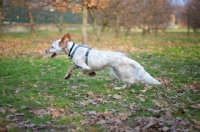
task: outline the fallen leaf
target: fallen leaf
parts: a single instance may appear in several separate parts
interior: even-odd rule
[[[163,103],[162,105],[161,102],[157,100],[153,100],[153,102],[157,107],[162,108],[163,107]]]
[[[129,107],[131,109],[133,109],[135,107],[136,103],[134,102],[135,103],[131,103]]]
[[[42,104],[42,103],[38,101],[34,101],[38,104]]]
[[[126,120],[129,115],[129,113],[120,113],[119,115],[121,120],[123,121]]]
[[[145,99],[143,97],[139,97],[140,101],[145,102]]]
[[[116,94],[112,96],[116,99],[121,99],[122,97],[120,95]]]
[[[166,131],[170,130],[170,128],[166,126],[165,126],[161,129],[165,132],[168,132]]]
[[[93,92],[89,91],[88,93],[87,91],[86,97],[88,98],[89,97],[93,97],[94,96]]]
[[[96,111],[90,111],[89,114],[92,115],[97,115]]]
[[[106,120],[102,119],[95,124],[102,124],[100,125],[106,124]]]
[[[4,114],[6,111],[6,109],[2,108],[0,108],[0,112]]]
[[[89,102],[87,101],[83,101],[85,102],[81,102],[79,103],[80,107],[88,106],[89,104]]]
[[[12,108],[13,109],[8,110],[13,113],[16,112],[16,109]]]
[[[15,93],[19,93],[21,91],[18,87],[16,90],[15,88]]]
[[[195,128],[200,129],[200,121],[195,120],[197,119],[192,119],[192,120],[195,124]]]

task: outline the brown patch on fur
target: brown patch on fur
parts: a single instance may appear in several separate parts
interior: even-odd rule
[[[71,36],[68,32],[67,34],[63,36],[59,44],[59,46],[65,46],[63,45],[67,44],[67,42],[71,41]]]

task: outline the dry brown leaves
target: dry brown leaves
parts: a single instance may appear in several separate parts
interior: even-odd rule
[[[25,129],[36,131],[42,130],[49,131],[59,131],[63,130],[68,131],[73,131],[74,128],[71,126],[70,122],[66,123],[69,125],[54,125],[52,121],[48,121],[44,124],[37,125],[33,123],[32,123],[28,120],[26,120],[24,114],[22,113],[16,113],[16,111],[12,110],[10,111],[14,113],[13,114],[7,115],[6,118],[7,121],[11,123],[7,125],[6,128],[1,128],[0,127],[0,131],[1,129],[6,131],[13,127],[15,127],[21,130],[27,130]],[[45,109],[30,109],[29,112],[34,114],[39,116],[37,117],[40,118],[44,118],[45,115],[49,115],[51,116],[55,119],[57,119],[65,115],[70,114],[72,115],[77,114],[70,111],[66,111],[63,109],[57,109],[48,107]],[[8,110],[4,107],[3,106],[0,110],[1,113],[4,113]]]
[[[192,129],[191,125],[190,125],[189,121],[186,120],[179,117],[175,118],[174,118],[169,114],[167,114],[158,118],[154,117],[138,117],[133,121],[136,123],[136,127],[135,128],[140,131],[165,131],[163,132],[170,131],[191,131]]]
[[[128,118],[131,114],[131,112],[123,113],[119,113],[115,111],[109,113],[107,109],[105,112],[95,112],[97,111],[83,112],[82,114],[85,118],[85,120],[80,121],[82,124],[87,125],[94,126],[92,125],[98,124],[102,125],[107,130],[113,132],[117,131],[120,132],[128,132],[151,131],[165,131],[163,132],[172,131],[191,131],[193,130],[193,126],[190,124],[188,120],[180,118],[181,117],[174,118],[169,114],[164,115],[160,117],[137,117],[132,119],[134,120],[128,120]],[[197,125],[194,126],[194,127],[198,128],[199,121],[194,120],[194,121]]]
[[[92,126],[96,124],[99,124],[105,127],[107,130],[112,131],[119,131],[132,130],[132,128],[124,123],[127,119],[130,114],[131,113],[117,113],[116,111],[112,112],[110,112],[107,110],[104,112],[95,112],[97,111],[83,112],[82,114],[85,118],[85,120],[82,120],[81,123],[84,124],[90,125]]]
[[[47,109],[42,109],[36,110],[32,109],[34,110],[29,110],[29,112],[33,113],[39,116],[37,117],[39,118],[44,118],[44,115],[50,115],[54,118],[58,118],[64,115],[65,115],[65,110],[63,109],[57,109],[49,107],[45,108]]]
[[[30,40],[11,39],[6,39],[2,41],[0,41],[0,57],[7,58],[11,58],[21,56],[34,55],[38,56],[41,55],[45,55],[45,50],[50,47],[51,42],[50,41],[48,45],[47,42],[43,41],[37,41],[35,40],[34,42]]]

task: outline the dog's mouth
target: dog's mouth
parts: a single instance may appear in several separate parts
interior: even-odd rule
[[[53,58],[58,54],[54,52],[51,56],[51,58]]]

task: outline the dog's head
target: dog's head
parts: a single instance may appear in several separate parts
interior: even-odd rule
[[[62,39],[57,40],[54,42],[52,44],[51,48],[47,49],[46,52],[48,54],[52,54],[51,57],[52,58],[56,56],[57,55],[65,54],[64,49],[68,47],[68,43],[71,39],[71,37],[69,33],[68,33],[62,37]]]

